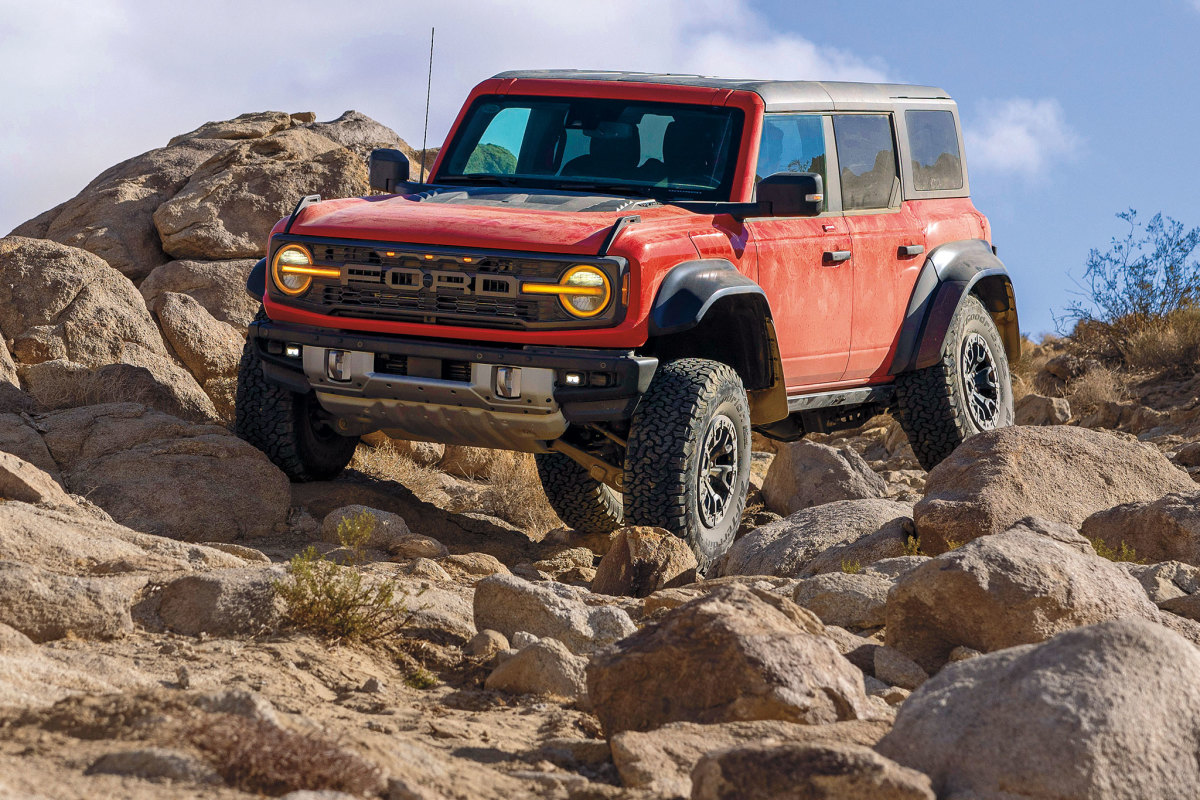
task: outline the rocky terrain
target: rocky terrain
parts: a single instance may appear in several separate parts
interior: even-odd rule
[[[352,111],[327,124],[308,114],[260,113],[205,125],[104,172],[75,197],[0,238],[0,797],[13,798],[441,798],[944,798],[1193,798],[1200,775],[1200,498],[1200,379],[1111,373],[1061,339],[1029,347],[1020,374],[1019,426],[975,437],[928,475],[919,468],[896,421],[880,416],[859,429],[785,445],[758,440],[749,513],[738,541],[705,581],[686,546],[652,528],[585,537],[564,529],[542,499],[527,456],[366,437],[348,473],[333,482],[296,485],[227,429],[244,329],[257,309],[241,289],[268,230],[303,194],[366,194],[365,154],[376,145],[411,149],[380,124]]]

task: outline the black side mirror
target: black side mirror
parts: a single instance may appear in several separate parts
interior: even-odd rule
[[[403,152],[393,149],[380,148],[372,151],[369,158],[369,184],[372,189],[390,193],[398,192],[400,184],[408,181],[410,174],[410,164],[408,158]]]
[[[768,216],[776,217],[809,217],[818,215],[825,209],[825,203],[822,177],[815,173],[796,173],[782,172],[770,175],[762,179],[757,185],[757,200],[759,204],[769,206]]]

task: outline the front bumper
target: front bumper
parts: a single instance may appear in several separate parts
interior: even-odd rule
[[[568,425],[629,419],[657,368],[657,359],[619,350],[542,347],[501,347],[343,332],[268,321],[252,323],[249,333],[268,379],[297,392],[315,391],[322,406],[339,420],[339,428],[350,434],[382,429],[404,438],[539,452],[566,431]],[[506,396],[497,384],[499,368],[506,368],[520,370],[517,396]],[[344,351],[342,380],[332,379],[327,368],[328,351]],[[567,373],[575,375],[580,385],[567,385]],[[299,348],[299,355],[290,357],[285,352]]]

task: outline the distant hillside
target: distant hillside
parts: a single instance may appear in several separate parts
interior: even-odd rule
[[[480,145],[468,160],[466,167],[466,173],[503,174],[513,174],[516,170],[516,156],[506,148],[499,145],[489,143]]]

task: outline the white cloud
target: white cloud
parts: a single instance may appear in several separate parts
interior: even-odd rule
[[[89,180],[111,164],[166,142],[172,136],[208,121],[256,110],[314,111],[326,120],[352,107],[388,125],[413,144],[420,144],[429,28],[438,27],[429,140],[440,144],[465,94],[480,80],[506,69],[570,67],[700,73],[736,77],[847,80],[881,80],[884,66],[779,30],[744,0],[447,0],[432,5],[375,0],[330,5],[319,0],[176,0],[92,0],[83,4],[61,0],[0,0],[0,176],[0,234],[77,192]]]
[[[1062,160],[1074,158],[1084,141],[1067,123],[1061,105],[1055,99],[1038,99],[1015,98],[1003,101],[985,104],[983,118],[976,124],[969,118],[963,121],[969,165],[972,170],[1015,174],[1030,178],[1036,177]]]

